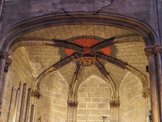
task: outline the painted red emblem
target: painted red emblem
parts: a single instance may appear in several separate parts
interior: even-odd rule
[[[83,38],[81,39],[77,39],[71,42],[77,44],[84,47],[84,51],[83,54],[90,54],[90,48],[94,45],[100,42],[99,40],[87,38]],[[110,47],[105,47],[107,48],[104,48],[98,51],[106,55],[110,56],[111,52],[111,51]],[[65,52],[68,56],[74,53],[76,51],[69,49],[65,49]]]

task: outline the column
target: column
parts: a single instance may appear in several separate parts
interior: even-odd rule
[[[4,3],[5,0],[1,0],[0,3],[0,17],[2,15],[2,11]],[[1,17],[0,20],[1,22]]]
[[[31,90],[31,94],[30,103],[32,105],[30,109],[30,115],[29,113],[30,117],[29,120],[30,118],[29,122],[35,122],[39,119],[41,120],[40,116],[39,118],[37,118],[35,117],[39,117],[36,115],[38,114],[37,110],[38,104],[37,106],[37,101],[38,101],[41,95],[41,93],[37,90]]]
[[[152,118],[153,122],[160,122],[160,118],[159,103],[158,88],[158,83],[157,72],[156,63],[154,49],[151,47],[145,49],[146,55],[148,57],[149,69],[150,82],[151,98],[151,102],[152,114]]]
[[[0,76],[0,113],[1,111],[3,99],[4,90],[5,86],[6,76],[10,65],[12,61],[8,53],[9,52],[1,51],[0,54],[0,60],[1,60],[0,64],[1,62],[0,67],[1,69],[0,74],[1,78]]]
[[[154,48],[154,53],[156,53],[157,66],[158,68],[157,67],[158,73],[158,78],[159,84],[159,88],[160,92],[159,90],[160,102],[160,121],[162,122],[162,45],[156,45]]]
[[[67,112],[68,116],[67,114],[68,119],[67,117],[67,122],[76,122],[77,110],[78,102],[74,100],[70,100],[69,102],[68,100],[68,114]]]
[[[119,122],[119,113],[120,101],[118,100],[111,100],[110,103],[110,122]]]
[[[0,0],[0,32],[1,34],[2,29],[1,31],[2,27],[2,12],[5,0]],[[1,36],[2,35],[0,35],[0,36]]]
[[[4,51],[0,51],[0,88],[1,88],[1,82],[2,82],[3,73],[4,73],[5,60],[4,60],[4,57],[7,57],[7,56],[5,56],[5,52]],[[6,55],[7,55],[7,54]]]

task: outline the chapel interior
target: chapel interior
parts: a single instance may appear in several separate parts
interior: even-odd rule
[[[12,62],[6,78],[6,85],[4,98],[4,102],[7,107],[4,107],[2,111],[3,122],[17,122],[21,120],[27,122],[76,122],[145,122],[149,122],[149,118],[151,110],[150,99],[150,87],[149,74],[147,69],[148,65],[148,61],[144,51],[145,45],[143,37],[136,31],[132,29],[123,28],[116,26],[108,25],[79,23],[77,24],[61,25],[48,27],[26,33],[16,38],[10,49],[12,53]],[[81,46],[83,47],[83,51],[78,55],[68,59],[66,58],[78,52]],[[97,50],[90,56],[91,47],[95,45],[99,45]],[[4,116],[8,114],[8,109],[10,108],[9,116]],[[100,43],[106,40],[106,43]],[[59,43],[63,41],[63,45]],[[65,47],[64,43],[68,44]]]

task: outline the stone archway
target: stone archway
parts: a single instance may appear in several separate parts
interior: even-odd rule
[[[22,23],[18,26],[8,31],[6,36],[4,33],[4,37],[1,43],[3,43],[2,50],[8,51],[11,46],[15,43],[14,39],[23,34],[26,33],[42,28],[46,27],[53,26],[60,24],[73,24],[75,19],[75,24],[80,22],[81,21],[86,24],[87,23],[91,23],[100,25],[104,24],[107,25],[111,25],[124,28],[129,28],[130,30],[134,30],[141,35],[144,39],[147,46],[149,46],[153,44],[154,42],[154,35],[149,28],[139,22],[132,20],[128,18],[126,18],[130,20],[126,22],[125,23],[124,17],[110,16],[109,14],[108,16],[102,15],[97,16],[85,15],[87,16],[80,14],[82,15],[77,16],[77,15],[72,18],[65,16],[58,16],[58,18],[53,17],[52,16],[50,20],[48,17],[44,17],[43,19],[39,19],[42,21],[34,20]],[[4,65],[4,61],[3,62],[2,59],[0,64],[2,68]],[[1,73],[3,73],[2,71]],[[26,24],[27,23],[29,24]]]
[[[122,16],[108,14],[102,15],[97,15],[91,16],[91,13],[90,13],[86,15],[82,14],[72,14],[73,16],[72,18],[67,16],[63,14],[63,15],[57,14],[53,16],[54,15],[48,15],[40,17],[39,17],[29,20],[24,21],[19,23],[19,24],[12,27],[1,36],[3,37],[1,40],[1,49],[6,50],[8,50],[10,46],[14,43],[14,39],[23,34],[26,33],[43,28],[56,25],[56,26],[66,24],[76,24],[82,22],[83,24],[86,23],[103,24],[108,25],[112,25],[123,28],[133,30],[140,34],[143,37],[145,42],[147,46],[149,46],[153,45],[156,39],[156,37],[153,31],[152,31],[150,27],[143,23],[134,19]],[[125,21],[126,18],[129,21]]]

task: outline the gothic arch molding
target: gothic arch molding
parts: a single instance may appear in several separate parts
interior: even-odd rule
[[[82,82],[80,83],[76,82],[75,87],[71,90],[73,90],[72,94],[68,97],[70,97],[75,100],[77,100],[78,89],[80,88],[82,84],[84,84],[87,80],[92,78],[95,77],[98,79],[99,79],[106,83],[110,88],[112,94],[110,95],[112,95],[112,99],[118,99],[118,89],[116,85],[111,77],[112,76],[108,76],[108,77],[109,78],[104,80],[99,77],[91,75],[92,76],[90,76]]]
[[[101,24],[115,26],[122,28],[129,29],[135,31],[143,37],[145,41],[146,45],[146,46],[150,46],[154,44],[157,39],[156,40],[157,37],[152,29],[147,25],[146,24],[134,19],[128,17],[124,17],[119,15],[103,14],[95,15],[91,13],[87,13],[86,15],[81,13],[80,14],[70,13],[71,16],[67,16],[64,14],[56,14],[46,15],[30,19],[19,23],[20,24],[15,25],[2,34],[1,43],[1,49],[7,51],[12,46],[15,41],[16,38],[23,34],[44,28],[52,26],[57,26],[61,24],[61,25],[70,24],[85,23]]]
[[[90,79],[93,78],[99,79],[100,80],[108,85],[110,89],[111,93],[111,98],[114,99],[118,99],[118,95],[117,92],[118,94],[118,89],[116,85],[110,75],[107,80],[104,80],[97,76],[94,76],[92,75],[90,76],[82,82],[79,84],[77,84],[75,89],[74,90],[75,94],[74,92],[74,99],[77,99],[77,96],[79,88]]]

